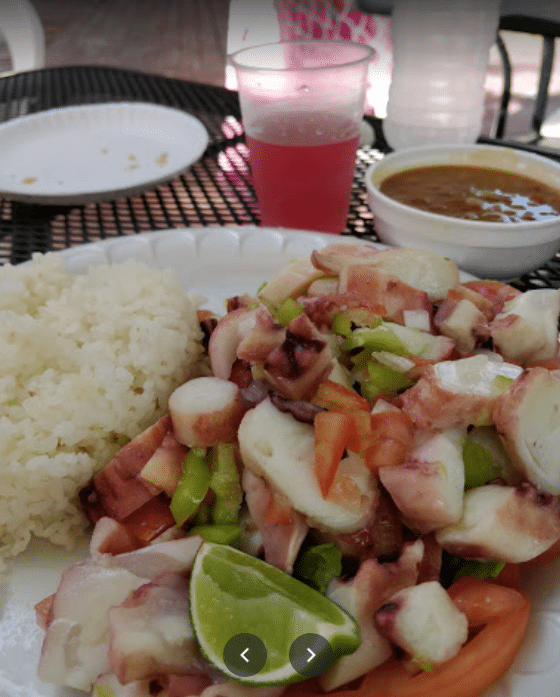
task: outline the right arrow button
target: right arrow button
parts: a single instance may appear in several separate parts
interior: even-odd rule
[[[322,674],[332,665],[334,658],[334,653],[328,641],[320,635],[312,633],[308,633],[300,636],[293,642],[290,648],[289,656],[292,666],[298,673],[306,678],[315,677]]]

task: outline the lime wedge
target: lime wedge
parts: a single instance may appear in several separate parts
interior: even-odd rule
[[[295,641],[305,635],[320,635],[331,647],[333,661],[355,651],[360,643],[359,627],[351,616],[323,595],[303,583],[261,560],[228,546],[205,542],[200,547],[192,568],[190,584],[190,603],[191,623],[201,651],[207,660],[224,675],[237,681],[254,685],[284,685],[302,680],[307,676],[297,671],[290,660],[290,649]],[[232,637],[252,635],[263,643],[266,649],[266,660],[263,667],[255,674],[246,676],[230,671],[224,659],[224,649]]]

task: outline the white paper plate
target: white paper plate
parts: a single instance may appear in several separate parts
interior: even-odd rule
[[[202,291],[208,299],[207,307],[222,312],[225,297],[245,292],[254,293],[262,283],[291,259],[309,254],[311,250],[342,239],[335,235],[250,227],[184,229],[148,233],[76,247],[62,252],[69,270],[78,273],[86,270],[90,264],[119,261],[130,258],[143,260],[151,265],[173,269],[185,287]],[[75,697],[86,693],[39,683],[35,675],[43,634],[35,624],[33,604],[55,591],[63,568],[72,562],[87,556],[87,542],[71,556],[43,542],[35,541],[28,550],[14,561],[8,579],[8,598],[0,625],[0,697]],[[524,584],[534,603],[526,641],[513,667],[504,679],[483,697],[558,697],[560,682],[560,563],[526,573]],[[358,239],[345,237],[344,241],[360,244]]]
[[[130,195],[170,179],[184,170],[201,156],[208,144],[208,133],[200,120],[180,110],[152,104],[124,102],[53,109],[15,119],[0,126],[0,195],[17,201],[47,204],[73,205]]]

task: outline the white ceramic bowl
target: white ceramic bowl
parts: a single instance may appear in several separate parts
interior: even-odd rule
[[[560,217],[553,217],[547,220],[512,223],[500,223],[454,218],[421,210],[401,203],[381,193],[378,187],[383,179],[405,169],[430,165],[461,164],[496,168],[529,176],[560,190],[560,165],[552,160],[525,151],[490,145],[443,145],[408,148],[390,154],[367,169],[365,177],[369,205],[373,213],[375,229],[383,242],[397,246],[428,249],[456,261],[461,268],[479,276],[490,278],[511,279],[538,267],[553,257],[560,248]]]

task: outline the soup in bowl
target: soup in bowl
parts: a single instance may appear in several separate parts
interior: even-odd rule
[[[520,150],[488,145],[447,145],[411,148],[393,153],[368,168],[365,183],[377,233],[382,241],[393,245],[426,248],[453,259],[464,269],[478,275],[497,278],[513,278],[538,267],[551,258],[560,248],[560,165],[551,159]]]

